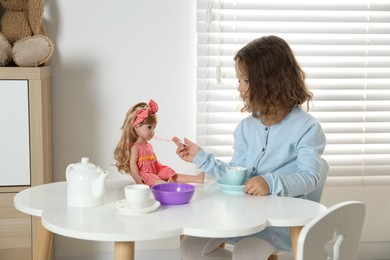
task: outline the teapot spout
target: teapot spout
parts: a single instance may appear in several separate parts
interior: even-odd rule
[[[102,171],[98,177],[94,180],[91,183],[93,196],[96,198],[100,198],[103,196],[105,184],[105,180],[107,176],[110,173],[107,171]]]

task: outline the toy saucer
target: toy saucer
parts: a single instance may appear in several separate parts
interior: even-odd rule
[[[224,178],[217,180],[217,184],[224,192],[231,193],[237,193],[244,194],[244,190],[245,186],[243,185],[231,185],[227,184],[227,180]]]
[[[144,208],[136,209],[130,208],[126,199],[123,199],[116,202],[115,207],[122,213],[124,213],[130,215],[140,215],[145,214],[151,212],[155,210],[161,205],[160,202],[157,201],[153,199],[149,199],[145,207]]]

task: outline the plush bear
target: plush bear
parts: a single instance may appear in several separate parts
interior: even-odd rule
[[[47,36],[46,28],[43,23],[44,0],[0,0],[0,15],[2,14],[0,22],[0,66],[11,65],[17,64],[15,65],[22,67],[34,67],[43,65],[47,65],[53,53],[54,47],[53,43]]]

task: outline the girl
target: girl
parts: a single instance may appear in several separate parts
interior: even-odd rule
[[[130,174],[136,183],[144,183],[150,186],[160,183],[172,182],[189,183],[187,182],[204,183],[204,172],[197,175],[191,175],[177,174],[174,170],[167,166],[160,164],[155,155],[152,145],[148,143],[154,136],[157,120],[156,112],[158,111],[158,105],[151,99],[149,104],[142,102],[135,105],[127,112],[125,120],[122,127],[122,136],[114,152],[114,159],[117,161],[116,166],[119,172]]]
[[[319,181],[319,173],[322,166],[321,157],[326,144],[325,136],[319,122],[309,114],[301,109],[301,105],[311,100],[312,94],[305,85],[305,76],[287,42],[277,36],[266,36],[255,40],[243,47],[234,57],[236,74],[238,81],[238,90],[244,102],[243,111],[247,111],[252,114],[240,122],[234,132],[234,151],[230,165],[243,166],[248,169],[245,192],[250,195],[266,196],[271,195],[295,197],[303,197],[315,189]],[[247,237],[231,238],[203,238],[184,236],[180,246],[182,260],[221,259],[247,260],[252,259],[266,259],[276,250],[291,250],[291,243],[288,228],[269,227],[258,233]],[[215,159],[213,155],[200,148],[197,144],[185,139],[185,145],[181,144],[178,138],[173,138],[178,148],[176,152],[184,161],[195,163],[199,168],[217,179],[226,175],[225,171],[227,164]],[[233,252],[218,247],[224,241],[236,244]]]

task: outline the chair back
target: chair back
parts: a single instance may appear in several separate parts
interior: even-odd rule
[[[360,239],[365,213],[365,207],[364,203],[356,201],[347,201],[345,202],[339,203],[331,207],[304,226],[298,238],[297,247],[297,255],[296,259],[301,260],[350,260],[357,259],[357,251]]]
[[[308,199],[316,202],[320,202],[323,190],[326,180],[329,168],[329,166],[326,160],[322,158],[322,166],[320,172],[320,180],[315,190],[307,194],[306,197]]]

